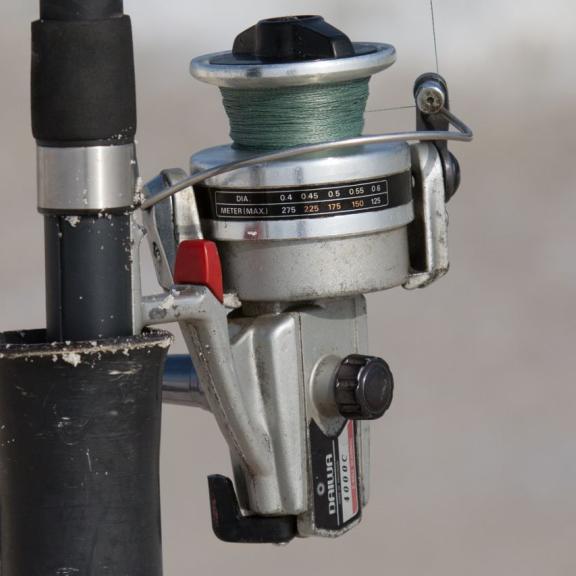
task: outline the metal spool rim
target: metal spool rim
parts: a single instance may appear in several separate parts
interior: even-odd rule
[[[354,43],[354,47],[360,55],[345,58],[271,64],[259,62],[250,62],[234,64],[216,64],[212,60],[230,54],[230,52],[211,53],[193,59],[190,65],[190,71],[193,77],[204,82],[221,87],[244,89],[253,88],[269,88],[315,84],[326,84],[349,81],[368,77],[391,66],[396,61],[396,50],[392,45],[381,43]]]

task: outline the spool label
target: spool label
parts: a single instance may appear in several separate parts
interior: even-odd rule
[[[310,425],[310,437],[314,498],[314,522],[317,529],[332,531],[336,531],[341,529],[358,518],[361,512],[356,431],[356,424],[352,421],[348,421],[337,437],[326,437],[313,420]]]
[[[197,200],[202,218],[220,220],[278,220],[327,217],[346,214],[386,210],[410,203],[412,199],[411,190],[411,173],[407,172],[379,179],[302,188],[288,188],[252,191],[247,191],[199,186],[195,187]]]

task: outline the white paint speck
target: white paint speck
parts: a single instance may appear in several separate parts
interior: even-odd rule
[[[62,359],[66,362],[76,367],[81,363],[81,358],[80,354],[73,352],[69,353],[66,353],[62,355]]]
[[[76,568],[72,567],[61,567],[56,570],[56,576],[72,576],[80,573],[80,570]]]
[[[64,218],[70,225],[71,227],[75,228],[80,222],[81,218],[78,216],[68,216]]]
[[[122,371],[118,370],[113,370],[109,371],[109,375],[113,376],[124,375],[132,375],[137,374],[139,370],[138,368],[134,368],[134,369]]]
[[[175,298],[174,296],[171,292],[159,306],[160,309],[167,310],[173,307],[175,303]]]

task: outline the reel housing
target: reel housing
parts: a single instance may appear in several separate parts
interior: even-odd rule
[[[396,50],[387,44],[354,43],[319,17],[304,16],[265,20],[236,37],[232,51],[206,55],[192,60],[191,75],[222,89],[235,143],[204,150],[191,156],[189,176],[178,170],[165,171],[145,187],[145,221],[160,283],[169,292],[170,306],[158,296],[143,299],[143,324],[179,321],[198,379],[179,360],[169,361],[170,400],[212,410],[230,447],[236,487],[223,475],[209,477],[214,531],[222,540],[238,542],[285,542],[296,536],[338,536],[357,524],[368,501],[369,451],[369,421],[381,417],[391,405],[395,380],[386,361],[368,355],[365,294],[398,286],[423,287],[448,271],[446,199],[457,186],[458,165],[442,141],[446,138],[470,139],[468,129],[449,113],[447,86],[437,74],[418,78],[415,88],[419,133],[361,137],[361,123],[332,141],[325,135],[347,121],[335,100],[331,106],[308,103],[295,112],[292,105],[305,89],[315,98],[325,90],[347,90],[394,63]],[[362,98],[349,109],[351,114],[364,114]],[[451,122],[462,130],[463,136],[447,130]],[[322,128],[315,114],[331,121]],[[409,145],[408,139],[429,141]]]

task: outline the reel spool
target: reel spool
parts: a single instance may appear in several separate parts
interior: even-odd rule
[[[411,273],[407,227],[414,218],[410,150],[407,143],[386,143],[367,147],[361,146],[243,168],[208,179],[194,188],[205,237],[217,242],[223,266],[225,291],[235,292],[242,301],[271,302],[316,300],[378,291],[403,284]],[[221,87],[234,143],[201,151],[191,158],[191,174],[254,156],[254,153],[360,136],[370,76],[393,65],[396,55],[393,46],[377,43],[355,43],[316,15],[263,20],[237,37],[232,51],[202,56],[192,61],[191,74],[198,79]]]

